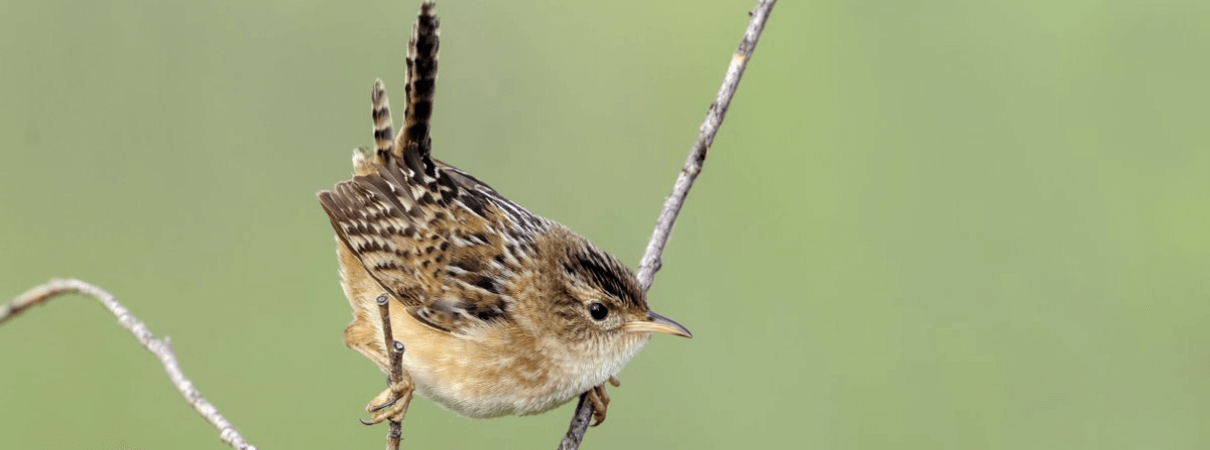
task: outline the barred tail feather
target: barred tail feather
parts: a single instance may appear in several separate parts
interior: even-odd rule
[[[422,5],[409,42],[407,59],[408,83],[406,89],[407,108],[403,124],[395,143],[395,155],[409,166],[416,164],[423,173],[431,177],[435,176],[436,167],[431,160],[430,120],[432,115],[435,84],[438,72],[439,22],[434,11],[434,4],[430,1],[426,1]]]
[[[394,148],[392,121],[388,98],[382,80],[377,78],[373,86],[371,96],[372,106],[373,133],[375,145],[375,162],[380,166],[395,153]]]

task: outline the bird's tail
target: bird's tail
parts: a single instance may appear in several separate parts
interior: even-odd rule
[[[426,175],[432,176],[435,168],[431,160],[430,120],[432,115],[436,80],[438,73],[439,21],[435,14],[435,5],[430,1],[426,1],[422,4],[409,41],[406,63],[408,75],[408,83],[406,89],[407,108],[403,125],[396,139],[394,150],[396,156],[401,158],[406,165],[418,161]]]

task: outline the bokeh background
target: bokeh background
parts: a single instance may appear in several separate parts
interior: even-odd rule
[[[670,245],[650,296],[655,308],[690,327],[694,340],[658,336],[623,372],[606,425],[590,431],[584,448],[1107,449],[1210,448],[1210,4],[1202,0],[1021,2],[784,1],[776,8]],[[0,5],[0,290],[7,299],[51,277],[75,276],[111,290],[158,334],[168,336],[197,387],[260,449],[381,448],[386,428],[359,426],[363,403],[383,388],[383,375],[340,341],[350,313],[338,286],[331,229],[313,194],[350,175],[350,149],[371,143],[368,93],[377,76],[397,99],[403,94],[405,41],[420,1],[262,2],[4,0]],[[442,1],[443,33],[434,151],[536,212],[565,223],[631,264],[637,263],[654,221],[741,34],[753,1]],[[92,302],[76,296],[35,308],[0,329],[0,448],[218,449],[217,434],[178,398],[158,364]],[[571,406],[537,417],[471,421],[417,399],[404,426],[407,448],[553,448],[570,418]]]

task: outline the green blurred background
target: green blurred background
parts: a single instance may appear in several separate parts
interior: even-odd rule
[[[654,307],[694,330],[693,341],[658,336],[622,375],[606,425],[590,431],[584,448],[1097,449],[1210,448],[1210,5],[1206,0],[1144,2],[783,1],[775,10],[678,227],[650,296]],[[0,18],[0,299],[54,277],[78,277],[111,290],[158,334],[170,337],[189,377],[252,442],[264,449],[380,449],[386,429],[358,425],[364,403],[383,388],[383,375],[340,341],[350,315],[338,285],[331,229],[313,194],[350,175],[350,149],[371,143],[368,89],[377,76],[401,99],[406,38],[420,0],[351,2],[1,1]],[[752,1],[445,1],[439,4],[443,30],[434,153],[484,179],[531,210],[563,222],[631,264],[637,263],[655,219],[744,27]],[[0,448],[222,449],[214,431],[180,400],[157,363],[96,305],[79,297],[56,301],[0,326]],[[570,406],[538,417],[470,421],[418,399],[404,424],[407,448],[552,448],[566,428]]]

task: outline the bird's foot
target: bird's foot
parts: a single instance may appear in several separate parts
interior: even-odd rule
[[[402,421],[405,416],[414,392],[415,386],[409,374],[405,370],[400,381],[390,383],[388,388],[372,399],[366,407],[366,411],[372,414],[369,421],[361,420],[364,425],[373,425],[388,420],[397,422]]]
[[[610,398],[603,383],[593,388],[587,392],[587,400],[593,403],[594,411],[593,416],[594,422],[590,425],[594,427],[604,422]],[[608,383],[615,387],[620,386],[620,382],[615,376],[610,376]]]

